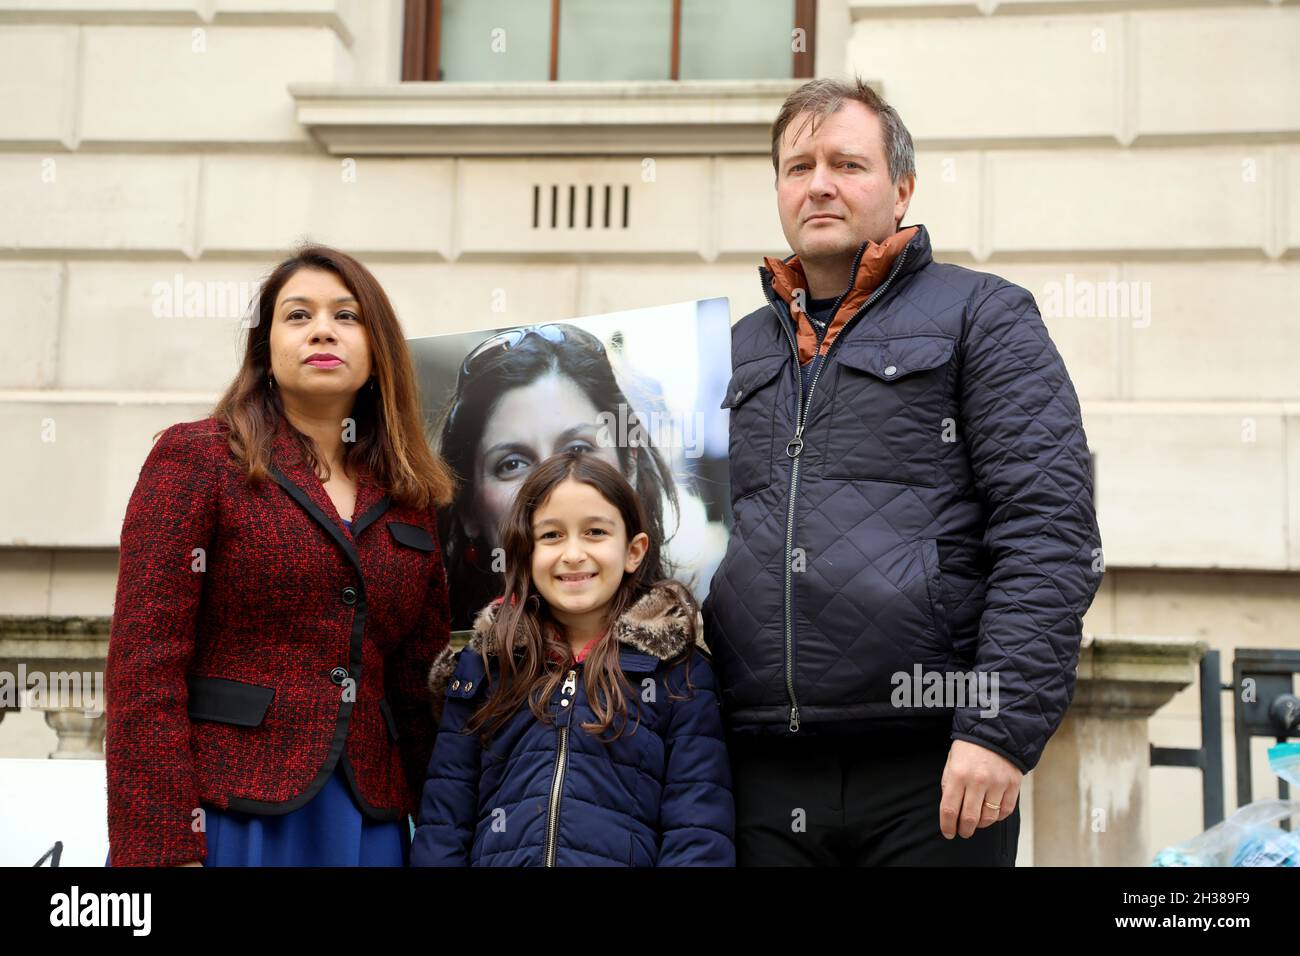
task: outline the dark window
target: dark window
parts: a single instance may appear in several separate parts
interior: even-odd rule
[[[402,80],[493,81],[604,81],[797,78],[813,76],[815,0],[406,0]]]

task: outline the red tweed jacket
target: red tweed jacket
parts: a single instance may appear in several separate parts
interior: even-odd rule
[[[350,533],[314,472],[300,460],[284,421],[274,442],[272,479],[251,487],[230,454],[224,427],[212,419],[172,426],[159,437],[144,465],[126,511],[106,670],[108,824],[112,865],[166,865],[206,858],[200,803],[256,814],[284,814],[309,802],[340,764],[368,818],[393,821],[416,813],[435,731],[427,701],[426,679],[431,661],[449,640],[449,608],[434,511],[395,506],[367,472],[362,471]]]

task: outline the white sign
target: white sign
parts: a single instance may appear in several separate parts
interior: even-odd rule
[[[44,858],[40,865],[51,866],[57,856],[59,867],[78,866],[103,867],[108,854],[106,777],[104,760],[64,760],[0,758],[0,866],[32,867]]]

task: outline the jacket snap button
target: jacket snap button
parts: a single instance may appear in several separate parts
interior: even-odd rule
[[[351,606],[356,603],[358,595],[356,589],[350,586],[344,588],[341,593],[342,602],[346,605]]]
[[[337,685],[342,685],[348,677],[348,671],[342,667],[336,667],[331,671],[330,676],[331,681]]]
[[[884,374],[887,376],[892,376],[897,372],[897,368],[893,365],[888,365],[884,370]]]
[[[738,401],[743,394],[743,389],[737,389],[734,396],[734,401]]]
[[[460,683],[458,679],[452,681],[451,686],[452,691],[459,689]]]
[[[464,689],[467,693],[472,691],[473,685],[473,681],[467,681],[464,686]]]
[[[561,699],[560,703],[563,708],[569,706],[569,701],[566,697],[565,699]]]

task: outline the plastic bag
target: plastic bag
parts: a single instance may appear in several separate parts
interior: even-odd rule
[[[1158,867],[1234,866],[1251,867],[1300,867],[1300,800],[1260,800],[1242,807],[1225,820],[1186,842],[1161,850],[1151,864]],[[1300,743],[1283,743],[1269,749],[1269,763],[1271,771],[1294,788],[1300,789]],[[1290,819],[1292,829],[1288,832],[1277,824]]]

